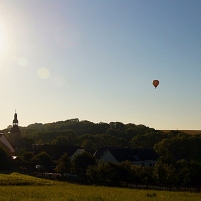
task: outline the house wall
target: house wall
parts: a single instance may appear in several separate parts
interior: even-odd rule
[[[101,162],[111,162],[118,163],[118,162],[114,156],[112,155],[110,151],[106,151],[103,155],[99,160],[98,162],[100,163]],[[140,161],[141,160],[137,161],[130,161],[135,165],[145,166],[154,167],[154,165],[156,161],[150,160]]]
[[[75,153],[71,156],[71,160],[72,159],[76,156],[75,155],[81,154],[86,151],[83,149],[77,149]]]
[[[157,162],[152,160],[147,160],[145,161],[133,161],[131,162],[135,165],[139,165],[144,166],[154,167],[154,164]]]
[[[102,155],[104,156],[100,157],[100,160],[99,158],[98,163],[105,162],[112,162],[117,163],[118,162],[115,158],[110,152],[111,151],[107,151]]]

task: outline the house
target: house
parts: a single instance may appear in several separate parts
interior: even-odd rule
[[[98,162],[110,162],[119,163],[125,161],[129,161],[136,165],[148,166],[153,167],[156,162],[158,158],[158,156],[154,150],[152,149],[141,149],[123,148],[113,148],[101,147],[100,149],[95,152],[94,156],[97,158]]]
[[[98,148],[94,154],[95,157],[98,161],[101,157],[106,151],[107,150],[111,148],[118,148],[116,147],[102,147]]]
[[[6,137],[3,133],[0,133],[0,146],[7,154],[7,155],[11,156],[15,156],[15,151],[13,147],[10,143]]]
[[[82,153],[86,151],[82,148],[78,146],[74,146],[60,145],[56,145],[44,144],[42,145],[33,145],[34,153],[34,155],[36,155],[42,152],[46,152],[47,154],[51,156],[52,160],[57,160],[65,153],[72,159],[77,155]]]

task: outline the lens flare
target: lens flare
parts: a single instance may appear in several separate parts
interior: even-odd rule
[[[47,79],[48,78],[50,74],[48,69],[43,67],[43,68],[38,69],[37,73],[39,77],[39,78],[43,79]]]

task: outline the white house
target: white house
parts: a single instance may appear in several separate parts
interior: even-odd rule
[[[99,163],[102,162],[110,162],[119,163],[125,161],[129,161],[136,165],[148,166],[153,167],[156,162],[158,158],[158,156],[154,150],[152,149],[141,149],[123,148],[113,148],[101,147],[99,151],[98,149],[94,155],[97,159]]]

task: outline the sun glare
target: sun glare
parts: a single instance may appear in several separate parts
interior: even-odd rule
[[[4,46],[4,41],[5,43],[4,37],[4,33],[2,28],[0,25],[0,52],[3,50]]]

